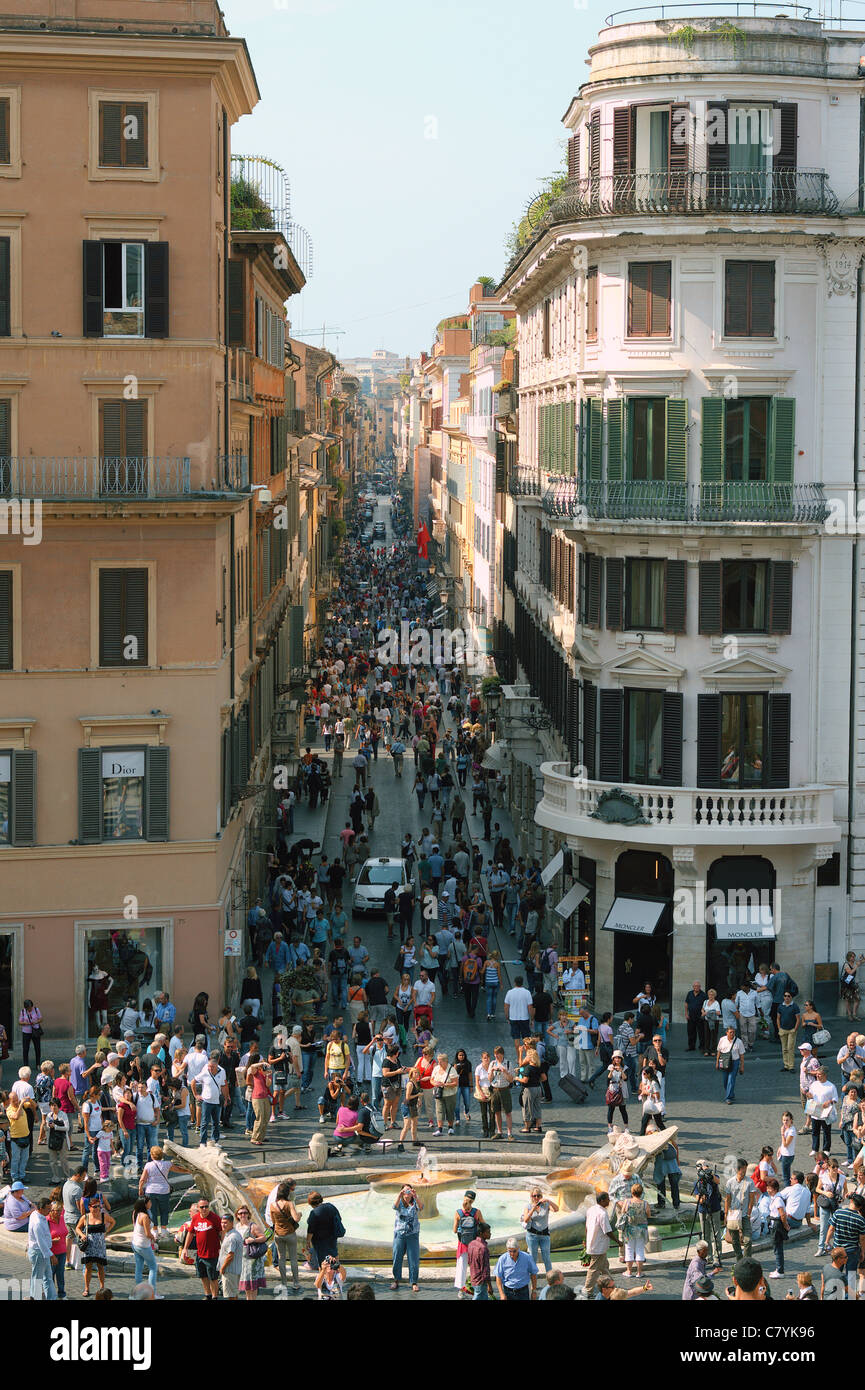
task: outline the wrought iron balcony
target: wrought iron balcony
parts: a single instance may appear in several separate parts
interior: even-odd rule
[[[531,204],[526,215],[536,229],[549,224],[608,215],[653,215],[667,216],[744,213],[766,215],[799,214],[838,214],[839,201],[829,185],[827,173],[817,170],[735,171],[731,170],[675,171],[616,174],[569,180],[559,197],[534,222]]]
[[[509,477],[508,481],[509,491],[512,496],[541,496],[540,476],[538,471],[533,465],[516,465],[509,470]]]
[[[0,456],[0,497],[51,500],[171,499],[249,490],[248,461],[246,454],[217,455],[214,479],[192,488],[190,457],[120,456]]]
[[[566,477],[551,481],[543,494],[542,505],[545,512],[553,517],[574,519],[578,524],[589,519],[656,522],[702,523],[750,522],[822,524],[829,512],[821,483],[782,484],[763,482],[731,482],[680,484],[663,481],[626,480],[622,481],[586,481]]]

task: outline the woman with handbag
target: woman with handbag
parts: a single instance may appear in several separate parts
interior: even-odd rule
[[[246,1301],[256,1301],[258,1290],[266,1287],[266,1281],[264,1260],[267,1250],[265,1234],[257,1224],[253,1222],[249,1209],[241,1206],[236,1213],[236,1227],[243,1241],[243,1254],[239,1290],[246,1293]]]
[[[623,1241],[624,1249],[623,1255],[626,1266],[626,1277],[633,1277],[635,1265],[637,1278],[642,1277],[648,1233],[650,1210],[643,1197],[642,1183],[636,1182],[632,1185],[630,1198],[616,1202],[616,1225]]]
[[[482,1133],[482,1138],[492,1138],[494,1133],[494,1124],[491,1105],[491,1054],[486,1050],[482,1052],[481,1059],[474,1072],[474,1095],[479,1105],[481,1115]]]
[[[522,1088],[521,1097],[524,1120],[523,1133],[533,1133],[542,1134],[542,1087],[547,1075],[542,1066],[539,1055],[533,1045],[525,1045],[522,1051],[522,1059],[517,1071],[517,1081]],[[518,1044],[518,1056],[521,1049]]]
[[[608,1129],[612,1129],[614,1112],[618,1109],[624,1126],[628,1126],[628,1115],[626,1105],[628,1097],[628,1076],[622,1052],[616,1049],[613,1053],[610,1065],[607,1069],[607,1086],[605,1094],[605,1099],[607,1106],[607,1119]]]
[[[704,1056],[714,1056],[716,1051],[719,1031],[722,1019],[722,1009],[715,989],[711,988],[707,991],[707,998],[702,1008],[702,1016],[704,1027],[704,1041],[705,1047]]]
[[[435,1105],[436,1123],[435,1135],[440,1136],[446,1123],[450,1137],[454,1134],[456,1098],[459,1082],[457,1071],[449,1061],[448,1054],[439,1053],[430,1077]]]
[[[106,1237],[115,1225],[114,1219],[106,1209],[100,1194],[94,1193],[90,1198],[85,1212],[78,1222],[75,1231],[81,1253],[84,1270],[84,1281],[85,1297],[89,1296],[93,1269],[96,1268],[100,1290],[105,1287],[105,1266],[107,1262]]]
[[[300,1216],[293,1199],[293,1195],[296,1185],[294,1180],[289,1179],[279,1184],[275,1199],[270,1206],[270,1220],[273,1227],[274,1237],[272,1249],[274,1266],[280,1270],[283,1284],[287,1281],[288,1263],[291,1265],[294,1293],[300,1293],[297,1231],[300,1224]]]
[[[816,1057],[819,1045],[830,1041],[830,1036],[823,1023],[821,1015],[816,1009],[812,1000],[808,999],[805,1003],[800,1018],[800,1025],[804,1035],[803,1040],[812,1045],[812,1054]]]
[[[861,954],[857,957],[856,952],[851,950],[847,952],[840,971],[840,995],[845,1007],[847,1018],[851,1021],[857,1021],[859,1016],[860,988],[857,977],[858,970],[865,961],[865,955]]]
[[[34,1051],[35,1063],[38,1069],[41,1063],[41,1047],[43,1032],[41,1011],[31,999],[25,999],[20,1012],[19,1021],[22,1036],[23,1064],[28,1065],[31,1043]]]
[[[812,1155],[819,1151],[828,1155],[831,1149],[831,1126],[837,1117],[838,1093],[834,1084],[828,1081],[826,1069],[822,1067],[817,1072],[816,1079],[811,1083],[806,1111],[811,1119]]]
[[[157,1282],[156,1240],[150,1217],[151,1200],[149,1196],[142,1196],[133,1205],[133,1228],[131,1240],[131,1246],[135,1264],[135,1281],[136,1285],[143,1281],[145,1274],[155,1293]]]
[[[837,1160],[831,1159],[818,1176],[814,1192],[814,1215],[819,1223],[818,1247],[816,1253],[818,1257],[828,1254],[826,1245],[828,1230],[836,1210],[844,1199],[846,1180],[839,1167]]]
[[[654,1066],[646,1064],[643,1069],[639,1093],[642,1100],[642,1114],[640,1135],[645,1135],[650,1122],[654,1121],[658,1130],[663,1131],[665,1127],[663,1115],[663,1103],[661,1095],[661,1089]]]

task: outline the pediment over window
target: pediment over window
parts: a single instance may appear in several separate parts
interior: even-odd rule
[[[596,649],[582,637],[578,635],[574,639],[570,651],[579,669],[585,670],[596,673],[600,670],[602,665]]]
[[[766,689],[781,687],[790,675],[791,669],[755,651],[747,651],[738,656],[727,659],[722,658],[701,668],[699,672],[704,682],[707,694],[720,690],[749,688]]]
[[[604,669],[615,683],[631,686],[670,689],[676,688],[686,672],[683,666],[640,645],[625,651],[614,659],[604,664]]]

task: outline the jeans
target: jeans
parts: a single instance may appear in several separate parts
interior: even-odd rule
[[[812,1147],[816,1152],[822,1152],[828,1155],[831,1149],[831,1125],[825,1121],[817,1119],[812,1119],[811,1133]],[[821,1144],[821,1135],[824,1140]]]
[[[220,1126],[221,1104],[217,1102],[201,1102],[200,1143],[204,1146],[212,1126],[213,1138],[217,1143],[220,1138]]]
[[[725,1093],[725,1100],[734,1100],[736,1079],[738,1072],[738,1067],[732,1065],[725,1071],[721,1069],[722,1077],[724,1081]]]
[[[793,1159],[793,1155],[782,1155],[780,1159],[782,1176],[782,1187],[790,1186]]]
[[[784,1244],[787,1234],[782,1222],[777,1219],[773,1224],[773,1246],[775,1258],[776,1272],[784,1274]]]
[[[510,934],[514,934],[517,914],[519,907],[519,901],[505,904],[505,926]]]
[[[376,1109],[380,1109],[381,1105],[383,1082],[381,1076],[373,1076],[371,1082],[371,1097],[373,1105]]]
[[[158,1131],[156,1124],[136,1123],[136,1146],[139,1169],[143,1167],[144,1162],[149,1158],[149,1149],[157,1143]]]
[[[394,1281],[399,1283],[402,1273],[404,1258],[407,1258],[409,1282],[413,1285],[419,1284],[419,1234],[403,1234],[395,1233],[393,1239],[393,1255],[392,1272]]]
[[[24,1182],[26,1177],[26,1170],[29,1157],[29,1147],[26,1143],[22,1145],[13,1139],[11,1143],[11,1170],[10,1177],[13,1182],[19,1180]]]
[[[122,1160],[131,1157],[133,1149],[133,1132],[124,1127],[120,1129],[120,1134],[122,1153]],[[173,1138],[173,1134],[169,1133],[169,1139]]]
[[[161,1228],[167,1227],[169,1222],[170,1193],[154,1192],[148,1192],[145,1188],[146,1196],[151,1200],[151,1207],[156,1218],[155,1225]]]
[[[57,1292],[52,1275],[52,1269],[49,1256],[43,1255],[36,1247],[30,1247],[27,1252],[31,1268],[31,1273],[29,1289],[29,1298],[36,1300],[56,1300]]]
[[[41,1034],[34,1037],[31,1033],[26,1032],[22,1032],[22,1042],[23,1064],[28,1066],[30,1047],[32,1043],[34,1051],[34,1060],[36,1068],[39,1068],[41,1063],[41,1050],[42,1038]]]
[[[58,1299],[64,1299],[66,1295],[65,1288],[66,1253],[64,1251],[55,1256],[56,1262],[52,1269],[53,1276],[57,1293]]]
[[[302,1089],[308,1089],[312,1084],[316,1055],[314,1050],[303,1051],[302,1058]]]
[[[819,1250],[823,1251],[827,1249],[827,1238],[828,1228],[832,1221],[834,1213],[829,1207],[818,1206],[819,1228],[818,1246]]]
[[[495,1015],[500,985],[496,982],[485,986],[486,997],[486,1011],[488,1018]]]
[[[474,1286],[473,1301],[489,1301],[488,1286],[484,1283],[479,1285]]]
[[[280,1270],[282,1281],[287,1282],[288,1265],[290,1262],[294,1287],[300,1287],[298,1264],[298,1243],[297,1232],[284,1236],[274,1236],[272,1249],[274,1265]]]
[[[132,1251],[135,1263],[135,1284],[143,1282],[146,1273],[147,1279],[155,1291],[157,1279],[157,1264],[155,1252],[149,1247],[132,1246]]]
[[[92,1162],[95,1171],[98,1173],[98,1165],[96,1141],[90,1141],[85,1133],[83,1141],[81,1164],[89,1170],[89,1166]]]
[[[858,1151],[861,1146],[857,1143],[856,1138],[852,1129],[848,1127],[843,1127],[840,1132],[846,1148],[846,1155],[848,1163],[852,1163],[854,1160]]]
[[[509,1288],[504,1286],[505,1301],[530,1301],[530,1289],[527,1284],[518,1288]]]
[[[551,1237],[547,1234],[537,1234],[530,1231],[526,1235],[528,1251],[534,1261],[538,1266],[543,1260],[544,1267],[547,1272],[551,1271],[552,1265],[550,1251]]]
[[[459,1119],[461,1103],[466,1117],[470,1115],[471,1088],[468,1086],[459,1086],[456,1094],[455,1117]]]
[[[347,996],[348,982],[347,975],[336,975],[331,978],[331,1002],[334,1009],[343,1010],[347,1007]]]
[[[463,989],[465,1004],[468,1017],[473,1018],[475,1017],[480,987],[479,983],[470,983],[464,982]]]

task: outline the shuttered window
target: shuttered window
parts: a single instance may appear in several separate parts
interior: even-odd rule
[[[542,310],[542,355],[546,358],[550,357],[551,353],[551,300],[547,299],[543,301]]]
[[[590,779],[595,779],[597,762],[596,754],[597,706],[597,687],[591,681],[582,681],[582,735],[581,746],[582,762],[586,770],[586,776]]]
[[[83,748],[78,750],[78,839],[81,844],[142,840],[163,842],[169,839],[169,748],[161,747],[123,748],[114,750]]]
[[[779,103],[774,112],[774,153],[773,162],[775,171],[795,171],[797,167],[798,123],[798,108],[796,103]]]
[[[660,784],[663,779],[663,692],[659,690],[630,689],[624,692],[625,704],[624,734],[625,738],[624,773],[626,781],[646,784]]]
[[[663,630],[664,614],[665,563],[663,559],[632,558],[627,561],[626,572],[627,577],[626,592],[626,625],[629,630]]]
[[[101,401],[99,405],[100,435],[100,456],[111,459],[126,458],[140,459],[147,454],[147,402],[143,400],[126,400],[112,399]]]
[[[12,400],[8,397],[0,397],[0,495],[8,486],[8,477],[3,462],[11,456],[12,448],[11,436],[12,414]]]
[[[9,570],[0,570],[0,670],[13,670],[13,572]]]
[[[732,788],[754,786],[787,787],[790,783],[791,700],[789,693],[767,694],[763,692],[726,693],[698,695],[698,745],[697,784],[701,787]]]
[[[0,101],[0,165],[9,165],[11,161],[11,101],[9,97],[2,97]]]
[[[580,134],[578,133],[570,137],[568,143],[568,175],[570,179],[578,180],[580,176]]]
[[[99,658],[101,666],[147,666],[148,660],[148,571],[144,569],[106,569],[99,570]]]
[[[146,103],[134,102],[112,102],[104,101],[99,103],[99,164],[101,168],[146,168],[148,164],[148,109]]]
[[[10,779],[0,782],[0,845],[22,846],[35,844],[36,834],[36,753],[32,750],[0,750],[8,761]]]
[[[598,179],[600,170],[600,111],[595,111],[590,118],[589,127],[589,170],[590,178]]]
[[[722,622],[724,633],[766,632],[768,613],[768,562],[738,560],[722,561],[721,570],[722,592]]]
[[[629,263],[628,290],[628,335],[634,337],[670,336],[671,327],[671,262],[667,261]]]
[[[624,703],[624,692],[620,690],[601,689],[600,695],[599,723],[600,727],[599,746],[599,777],[601,781],[620,782],[623,777]]]
[[[724,331],[727,336],[758,337],[773,337],[775,330],[775,262],[755,261],[725,261],[725,318]]]
[[[702,403],[701,482],[747,482],[764,481],[786,485],[793,482],[795,429],[795,400],[787,397],[743,397],[733,400],[707,396]]]
[[[627,106],[614,108],[613,113],[613,178],[625,176],[633,172],[634,158],[634,141],[633,137],[634,117],[634,108]]]
[[[598,337],[598,266],[592,266],[587,269],[586,280],[586,336],[588,341],[597,341]]]
[[[169,244],[163,241],[149,242],[83,241],[83,335],[90,337],[107,336],[165,338],[169,336]]]
[[[246,339],[245,267],[245,262],[237,259],[229,259],[228,264],[228,342],[229,346],[244,346]]]

